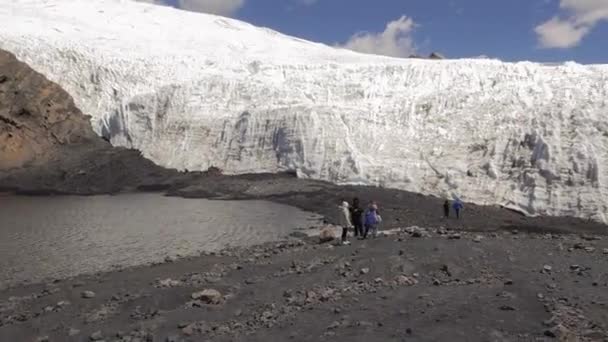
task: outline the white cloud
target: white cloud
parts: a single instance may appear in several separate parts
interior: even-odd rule
[[[415,54],[416,50],[412,34],[417,25],[416,25],[413,19],[403,16],[397,20],[389,22],[384,31],[380,33],[361,32],[352,36],[342,47],[360,52],[367,53],[384,55],[396,57],[406,57],[410,55]]]
[[[570,48],[579,45],[585,36],[593,30],[596,25],[600,22],[608,19],[608,0],[561,0],[560,7],[567,15],[565,18],[556,16],[535,28],[541,46],[545,48]]]
[[[244,4],[246,0],[178,0],[176,7],[184,10],[216,14],[226,16],[233,16]],[[135,0],[137,1],[150,3],[160,5],[167,5],[167,0]]]

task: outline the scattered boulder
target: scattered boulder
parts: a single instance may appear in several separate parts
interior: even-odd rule
[[[177,261],[177,257],[175,256],[169,256],[165,257],[164,261],[167,263],[171,263]]]
[[[166,337],[166,342],[179,342],[180,340],[178,336],[173,335]]]
[[[157,287],[162,288],[170,288],[179,286],[181,283],[182,282],[178,280],[174,280],[170,278],[166,278],[168,279],[159,280],[157,283]]]
[[[360,270],[360,274],[363,275],[365,275],[369,273],[370,271],[370,269],[368,268],[363,268]]]
[[[90,340],[93,341],[99,341],[103,339],[103,333],[102,335],[101,331],[96,331],[90,335]]]
[[[88,291],[84,291],[81,293],[81,297],[86,299],[90,299],[95,297],[96,296],[95,292],[86,290]]]
[[[416,279],[407,277],[408,276],[400,275],[394,278],[397,285],[402,286],[412,286],[417,284],[418,282]]]
[[[542,271],[540,272],[545,273],[551,273],[552,269],[552,267],[548,265],[544,265]]]
[[[194,333],[195,324],[190,324],[182,328],[182,333],[187,336],[192,336]]]
[[[482,241],[483,237],[481,235],[477,235],[473,238],[473,242],[478,243],[480,243]]]
[[[337,237],[335,232],[332,228],[328,227],[326,227],[321,230],[319,237],[320,243],[325,243],[330,242],[336,239]]]
[[[199,300],[203,302],[208,304],[212,304],[216,305],[221,303],[223,298],[220,292],[216,290],[212,289],[205,289],[205,290],[193,293],[191,296],[193,300]]]

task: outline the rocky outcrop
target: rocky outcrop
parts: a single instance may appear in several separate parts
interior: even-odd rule
[[[31,164],[40,164],[48,161],[56,155],[57,149],[63,146],[77,144],[90,144],[102,146],[103,142],[96,136],[91,127],[88,116],[83,115],[75,105],[71,96],[57,85],[18,60],[10,53],[0,50],[0,170],[16,168]]]

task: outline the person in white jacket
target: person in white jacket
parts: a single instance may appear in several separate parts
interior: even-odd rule
[[[354,226],[351,221],[351,217],[348,202],[343,201],[339,208],[339,224],[342,228],[342,245],[346,245],[350,244],[348,240],[348,229]]]

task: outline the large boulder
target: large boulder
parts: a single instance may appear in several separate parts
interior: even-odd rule
[[[191,296],[193,300],[199,300],[207,304],[215,304],[213,305],[219,304],[222,302],[223,298],[220,292],[214,289],[205,289],[205,290],[193,293]]]
[[[335,231],[332,227],[323,227],[319,235],[319,239],[320,243],[325,243],[330,242],[336,239],[337,239],[337,235]]]

